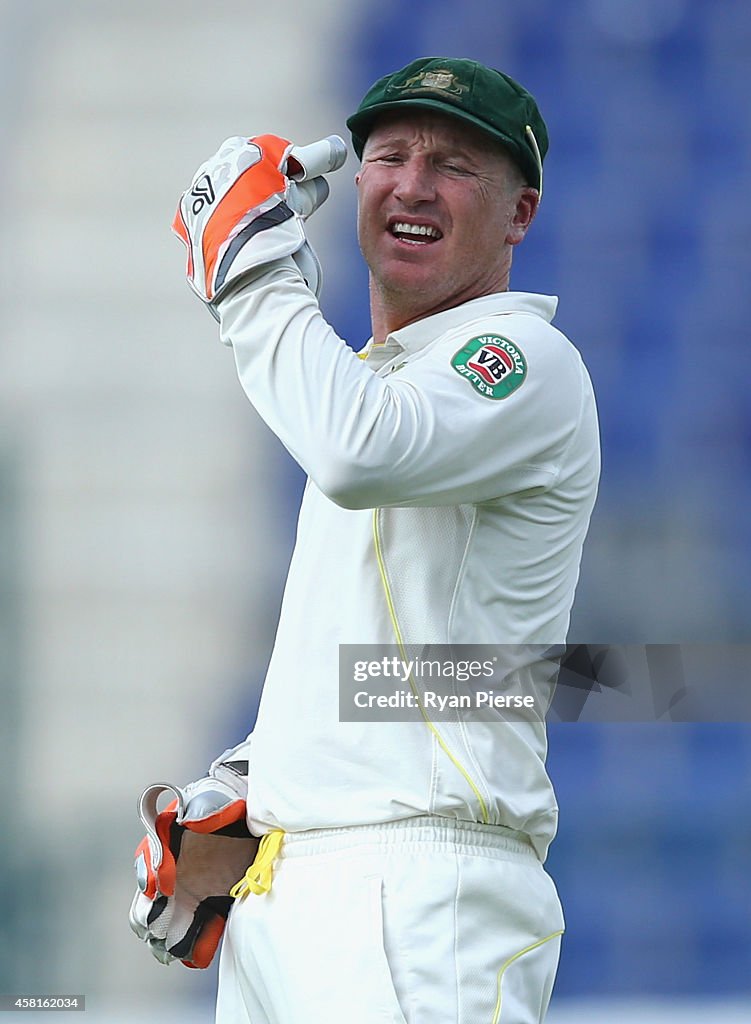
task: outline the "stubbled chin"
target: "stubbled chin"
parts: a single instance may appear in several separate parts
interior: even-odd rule
[[[439,295],[443,295],[451,291],[450,282],[445,281],[445,274],[428,258],[405,258],[400,259],[396,258],[384,261],[374,276],[383,291],[390,294],[394,297],[398,296],[410,306],[416,301],[421,305],[424,300],[429,304]]]

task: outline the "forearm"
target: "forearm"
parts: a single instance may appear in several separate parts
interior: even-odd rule
[[[220,306],[222,340],[233,347],[240,382],[252,404],[319,488],[335,500],[347,498],[353,479],[379,478],[392,467],[404,442],[396,396],[384,381],[375,376],[326,322],[315,299],[294,268],[281,265],[226,298]]]

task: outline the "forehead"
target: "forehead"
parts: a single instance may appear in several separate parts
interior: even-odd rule
[[[505,149],[492,136],[471,124],[458,118],[433,110],[411,107],[402,111],[387,111],[378,115],[366,141],[365,149],[389,141],[402,141],[407,143],[436,146],[464,151],[478,157],[482,156],[506,158]]]

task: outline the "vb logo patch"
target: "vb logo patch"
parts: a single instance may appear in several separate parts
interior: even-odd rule
[[[452,367],[461,375],[466,378],[479,393],[491,399],[504,399],[521,385],[526,377],[527,367],[526,359],[518,346],[505,337],[494,334],[486,334],[472,339],[456,353],[451,362]]]

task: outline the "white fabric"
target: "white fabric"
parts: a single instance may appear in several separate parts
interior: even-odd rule
[[[514,292],[486,296],[401,329],[362,360],[337,337],[289,260],[221,302],[222,340],[233,347],[240,380],[251,402],[309,475],[276,638],[250,751],[249,824],[256,833],[375,823],[429,813],[469,821],[487,820],[527,832],[542,859],[556,828],[557,808],[545,767],[546,741],[542,724],[437,723],[452,758],[424,723],[340,723],[338,703],[338,644],[396,643],[374,549],[372,508],[376,508],[386,571],[405,643],[559,644],[565,639],[584,540],[599,478],[598,426],[591,383],[577,351],[550,323],[557,304],[554,298]],[[491,332],[511,339],[528,361],[527,379],[513,393],[498,401],[485,397],[451,366],[452,357],[472,338]]]
[[[275,870],[271,891],[263,896],[247,896],[232,908],[221,954],[216,1022],[220,1024],[325,1024],[356,1021],[361,1024],[538,1024],[544,1019],[556,969],[563,918],[556,890],[530,846],[502,829],[428,817],[379,825],[286,836]]]

